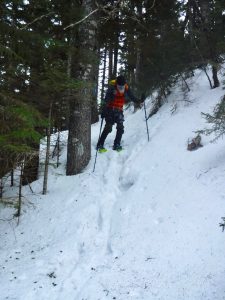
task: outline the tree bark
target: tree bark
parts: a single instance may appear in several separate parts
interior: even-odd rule
[[[101,103],[103,102],[104,94],[105,86],[106,70],[106,64],[107,54],[107,50],[105,47],[104,51],[103,62],[103,71],[102,78],[101,93]]]
[[[117,32],[116,39],[117,37],[114,49],[113,58],[113,77],[115,78],[117,76],[118,60],[119,43],[119,38],[120,34],[118,33]]]
[[[142,66],[142,49],[140,44],[141,42],[140,32],[138,35],[137,33],[137,40],[136,57],[136,64],[135,81],[136,91],[137,93],[140,89],[141,78]],[[140,21],[142,18],[142,9],[143,9],[142,5],[142,1],[139,2],[137,6],[137,16]]]
[[[38,176],[39,160],[39,155],[37,154],[38,155],[34,155],[29,158],[25,159],[24,166],[22,181],[22,184],[25,185],[29,184],[36,180],[37,180]],[[36,152],[39,153],[39,144],[35,143],[34,145],[33,143],[33,150],[34,148]]]
[[[108,57],[108,80],[111,80],[113,77],[113,48],[110,42],[109,46]]]
[[[216,42],[214,36],[213,30],[215,30],[215,23],[212,16],[211,5],[215,5],[212,1],[206,0],[197,1],[193,0],[189,0],[187,5],[188,9],[188,13],[187,15],[190,21],[190,26],[194,41],[196,34],[198,38],[201,45],[201,42],[203,45],[198,47],[201,58],[205,57],[203,63],[206,64],[210,63],[212,67],[213,87],[214,88],[218,87],[220,84],[218,77],[218,58]],[[204,55],[202,54],[204,51]]]
[[[49,112],[49,116],[48,118],[49,122],[47,130],[47,136],[46,153],[45,166],[44,173],[43,190],[43,194],[44,196],[47,192],[48,174],[49,167],[50,151],[50,147],[51,129],[51,125],[52,107],[52,102],[50,105]]]
[[[213,84],[214,89],[220,85],[217,72],[218,72],[218,68],[217,67],[218,63],[218,59],[216,53],[216,44],[214,41],[213,36],[212,29],[214,25],[212,19],[210,15],[210,1],[208,0],[201,0],[199,3],[201,10],[202,21],[203,27],[203,31],[205,35],[209,49],[210,57],[211,62],[212,60],[212,73],[214,85]]]
[[[97,24],[93,16],[80,23],[77,31],[76,42],[76,57],[71,65],[71,76],[79,81],[79,86],[76,90],[72,91],[70,103],[69,129],[67,155],[67,166],[66,175],[74,175],[80,173],[87,165],[91,156],[91,103],[93,88],[93,74],[95,70],[96,58],[96,51],[97,53],[95,35]],[[81,6],[86,16],[95,9],[95,0],[83,0]]]
[[[91,101],[91,124],[97,123],[99,119],[98,112],[98,86],[99,68],[99,64],[95,63],[94,62],[93,71],[93,79],[92,77],[93,85]],[[97,56],[99,62],[100,60],[100,52],[99,48],[97,52],[96,50],[96,54]],[[96,47],[97,49],[97,44]]]

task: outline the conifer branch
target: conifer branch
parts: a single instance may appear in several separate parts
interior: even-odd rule
[[[105,19],[109,19],[112,18],[115,13],[116,12],[118,11],[118,7],[122,2],[122,0],[117,0],[115,4],[113,5],[113,9],[110,11],[107,9],[111,6],[107,5],[103,6],[102,7],[97,4],[99,3],[96,3],[97,8],[96,9],[92,11],[87,15],[83,18],[76,22],[69,25],[65,27],[64,28],[65,31],[67,29],[73,27],[83,22],[88,19],[88,18],[94,14],[99,11],[102,11],[108,15],[109,16]],[[149,32],[149,31],[140,21],[136,16],[131,16],[130,18],[137,22],[142,28]],[[151,7],[150,6],[150,10],[154,8],[156,1],[157,0],[153,0],[153,3]]]
[[[121,0],[117,0],[117,2],[113,5],[113,9],[112,11],[108,11],[109,5],[102,6],[101,8],[97,2],[96,4],[97,8],[94,10],[90,12],[90,13],[80,20],[65,27],[64,28],[65,31],[67,29],[73,27],[83,22],[88,19],[88,18],[94,14],[99,11],[102,11],[106,13],[109,17],[110,18],[112,17],[115,12],[116,10],[117,12],[117,6],[123,1]]]

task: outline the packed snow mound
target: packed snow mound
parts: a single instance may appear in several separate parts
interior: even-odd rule
[[[212,137],[202,136],[202,147],[195,151],[187,151],[187,144],[196,134],[195,132],[208,126],[201,114],[211,112],[224,93],[221,87],[211,91],[207,79],[203,73],[197,70],[195,76],[187,81],[191,89],[188,94],[181,83],[177,84],[168,98],[157,114],[148,120],[150,139],[149,143],[147,138],[144,109],[132,114],[131,108],[125,111],[125,133],[123,137],[123,151],[119,153],[112,150],[115,130],[108,136],[105,146],[110,150],[103,154],[98,154],[96,168],[93,174],[95,150],[100,128],[100,123],[92,125],[92,159],[83,173],[75,176],[65,176],[67,132],[61,133],[62,145],[59,169],[51,167],[47,196],[42,196],[42,172],[40,168],[40,179],[32,184],[33,195],[28,186],[24,190],[23,212],[18,227],[15,220],[3,221],[11,213],[11,209],[2,209],[0,226],[1,240],[0,265],[1,299],[15,300],[103,300],[107,299],[128,300],[221,300],[225,299],[225,254],[225,236],[219,228],[221,217],[225,216],[225,153],[224,142],[221,138],[217,143],[210,143]],[[146,100],[147,112],[151,109],[153,96]],[[7,193],[13,193],[14,189]]]

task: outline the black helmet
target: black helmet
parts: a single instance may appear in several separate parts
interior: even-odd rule
[[[117,84],[123,86],[121,85],[125,85],[126,81],[124,76],[122,75],[121,75],[116,78],[116,82]]]

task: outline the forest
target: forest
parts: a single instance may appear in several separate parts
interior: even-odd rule
[[[13,182],[13,169],[21,167],[21,184],[26,185],[37,179],[39,160],[39,145],[42,138],[47,136],[47,144],[50,143],[50,134],[68,130],[68,137],[66,175],[74,175],[79,173],[87,166],[91,156],[91,125],[99,120],[99,108],[109,81],[122,73],[138,97],[157,91],[157,97],[151,114],[155,113],[163,104],[177,80],[181,80],[188,86],[186,80],[193,75],[193,71],[197,68],[204,71],[211,89],[215,89],[222,84],[217,77],[225,57],[225,0],[130,0],[97,0],[39,0],[2,0],[0,4],[0,152],[0,179],[11,172]],[[49,155],[47,146],[46,162],[48,166]]]
[[[161,300],[225,300],[225,294],[225,241],[224,237],[225,225],[225,149],[224,145],[225,117],[225,0],[0,0],[0,268],[0,300]],[[109,123],[109,115],[104,115],[104,103],[106,108],[119,118]],[[129,104],[124,100],[131,95]]]

